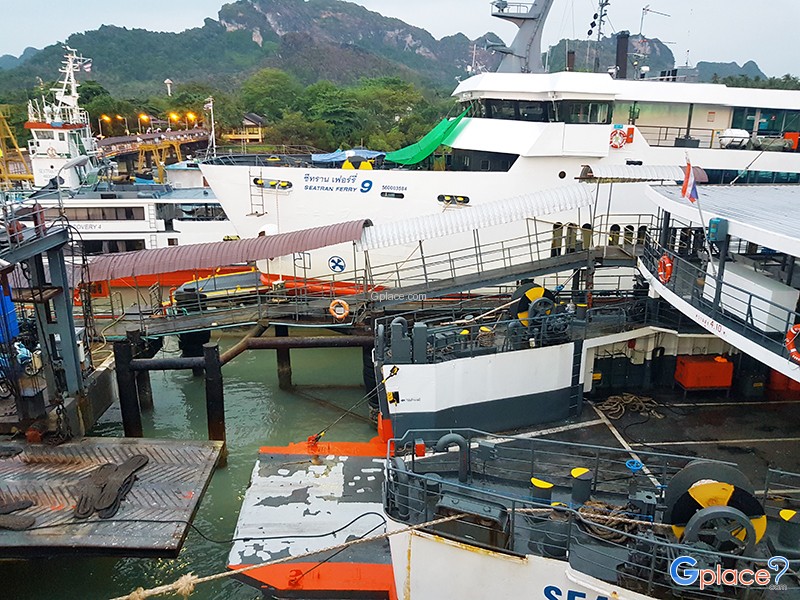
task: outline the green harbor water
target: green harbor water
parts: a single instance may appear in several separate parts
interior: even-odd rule
[[[268,350],[246,351],[223,368],[229,455],[228,467],[217,470],[201,503],[194,524],[210,541],[191,530],[178,559],[128,559],[60,557],[23,561],[0,561],[0,600],[94,600],[125,595],[139,587],[148,588],[168,583],[189,572],[202,576],[225,571],[230,544],[226,542],[233,536],[240,506],[260,445],[279,445],[302,440],[328,426],[342,414],[341,410],[323,405],[308,396],[321,398],[347,409],[363,398],[361,349],[305,349],[292,351],[293,382],[300,387],[300,394],[278,390],[275,352]],[[146,437],[178,440],[207,438],[203,377],[195,377],[188,371],[151,373],[155,407],[152,413],[143,415]],[[262,596],[254,589],[228,578],[218,582],[201,584],[191,596],[192,600],[253,600]],[[326,440],[366,440],[374,435],[374,427],[363,420],[348,416],[331,429]],[[122,436],[119,406],[113,406],[90,434],[105,437]],[[222,352],[239,339],[230,333],[218,338]],[[177,339],[169,338],[161,355],[177,354]],[[368,412],[365,402],[355,412],[365,418]]]

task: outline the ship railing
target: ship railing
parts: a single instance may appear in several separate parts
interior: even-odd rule
[[[419,246],[412,256],[403,261],[374,266],[370,269],[370,274],[376,286],[399,289],[408,288],[412,286],[429,286],[443,280],[450,280],[469,275],[473,276],[532,263],[561,254],[553,252],[554,236],[552,231],[533,231],[529,229],[527,235],[493,242],[482,242],[477,231],[473,232],[473,243],[465,248],[435,254],[425,254],[423,242],[419,242]],[[589,249],[583,247],[581,239],[575,238],[571,246],[566,249],[565,253],[576,253],[576,263],[579,259],[577,253]]]
[[[676,539],[671,527],[656,523],[655,516],[670,478],[693,458],[646,452],[636,454],[644,465],[632,472],[630,455],[618,449],[531,438],[494,436],[472,430],[416,430],[390,442],[386,464],[385,509],[394,520],[410,523],[422,523],[445,516],[458,517],[425,530],[442,537],[503,554],[521,556],[533,554],[563,561],[570,566],[573,582],[592,584],[591,578],[657,598],[685,597],[680,591],[699,599],[762,598],[765,589],[734,585],[681,588],[670,579],[670,566],[677,557],[690,556],[699,562],[697,568],[728,568],[732,563],[739,569],[768,569],[768,553],[763,542],[750,557],[717,551],[703,543]],[[577,466],[592,473],[590,500],[573,501],[574,478],[571,471]],[[793,561],[779,585],[771,589],[788,593],[774,597],[798,597],[797,569],[800,561]],[[435,451],[437,439],[454,448]],[[533,479],[553,485],[549,488],[533,485]],[[395,455],[395,451],[408,454],[406,461]]]
[[[255,308],[259,320],[280,311],[282,317],[291,316],[298,320],[316,315],[323,319],[328,318],[328,305],[331,300],[342,296],[342,289],[346,290],[347,296],[362,297],[368,288],[363,272],[343,273],[338,281],[334,278],[321,279],[307,278],[295,263],[293,276],[285,280],[274,281],[270,274],[253,271],[253,278],[248,285],[227,289],[215,290],[211,286],[205,287],[202,280],[187,289],[171,294],[172,299],[163,306],[164,318],[178,318],[203,312],[223,312],[245,308]]]
[[[719,262],[715,258],[710,265],[707,257],[703,258],[686,245],[695,243],[698,236],[701,241],[704,233],[701,229],[693,230],[684,227],[667,248],[663,247],[650,236],[640,259],[643,266],[657,278],[659,260],[664,256],[668,257],[673,265],[670,279],[662,285],[707,316],[712,324],[737,332],[775,354],[790,360],[790,355],[785,344],[785,337],[790,328],[800,321],[800,314],[792,307],[785,307],[767,298],[759,296],[744,288],[718,279]]]
[[[492,3],[492,16],[506,16],[510,15],[517,16],[528,16],[533,3],[519,2],[514,2],[496,1]]]
[[[719,129],[690,128],[688,138],[685,126],[670,126],[640,125],[636,126],[650,146],[669,147],[710,148],[719,147]]]
[[[38,238],[42,238],[49,232],[59,229],[67,229],[69,224],[59,219],[53,220],[49,219],[45,208],[34,198],[12,192],[2,194],[0,208],[3,224],[0,230],[0,250],[5,250],[11,248],[17,248]]]

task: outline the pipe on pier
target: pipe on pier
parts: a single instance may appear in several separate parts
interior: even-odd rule
[[[132,371],[165,370],[203,369],[205,365],[205,358],[201,356],[188,358],[179,357],[140,359],[134,359],[130,361],[130,368]]]
[[[223,366],[235,358],[243,352],[248,349],[248,343],[251,339],[258,338],[266,332],[269,326],[267,325],[257,324],[238,342],[232,347],[223,353],[220,357],[220,361]]]
[[[295,337],[255,338],[248,339],[247,344],[247,349],[276,349],[318,348],[363,347],[372,347],[374,344],[374,336],[354,335],[352,336],[317,336]]]

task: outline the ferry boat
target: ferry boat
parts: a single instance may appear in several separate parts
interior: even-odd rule
[[[237,239],[238,235],[210,188],[204,182],[196,161],[185,161],[165,167],[166,174],[174,173],[175,183],[119,182],[116,164],[105,158],[92,134],[88,114],[78,103],[79,97],[76,75],[92,62],[67,46],[59,83],[53,90],[53,101],[44,98],[29,101],[26,127],[32,134],[28,147],[36,191],[27,195],[26,204],[36,203],[44,212],[45,220],[66,219],[75,233],[75,253],[93,255]],[[161,277],[163,284],[178,285],[197,273],[177,273]],[[23,225],[33,227],[30,215],[20,214],[18,219]],[[136,138],[122,138],[131,152]],[[149,286],[150,278],[137,283]],[[150,142],[154,135],[146,135]]]
[[[800,523],[795,495],[800,481],[794,412],[800,380],[798,290],[793,266],[800,255],[798,223],[791,208],[800,191],[797,186],[704,186],[704,215],[674,187],[652,186],[644,191],[656,214],[636,250],[639,285],[633,289],[560,291],[526,283],[505,306],[463,302],[448,309],[432,307],[375,322],[375,352],[380,410],[378,437],[367,443],[325,442],[321,431],[304,443],[262,448],[244,499],[229,560],[230,569],[251,566],[238,576],[272,598],[321,597],[432,599],[446,594],[471,599],[525,595],[544,600],[800,599]],[[672,386],[689,393],[736,393],[734,400],[678,404],[643,397]],[[585,397],[623,391],[635,392],[590,405]],[[697,448],[692,457],[658,451],[669,447]],[[580,307],[579,294],[593,294],[592,305]],[[740,469],[730,462],[733,454],[746,454]],[[638,441],[631,441],[627,430],[635,424]],[[626,408],[635,414],[612,424]]]
[[[729,88],[723,85],[656,80],[628,80],[605,73],[544,73],[540,61],[540,35],[553,0],[538,0],[533,3],[509,3],[501,10],[494,2],[492,15],[516,23],[520,28],[497,73],[480,73],[461,82],[452,94],[458,103],[457,117],[443,122],[420,143],[425,152],[402,151],[387,154],[384,160],[363,160],[357,170],[349,160],[339,169],[318,167],[310,157],[221,156],[203,163],[200,168],[242,238],[286,232],[367,217],[377,224],[446,211],[466,211],[489,202],[566,185],[590,172],[621,176],[630,165],[654,169],[650,178],[670,180],[655,167],[691,164],[704,170],[710,183],[793,183],[800,179],[800,154],[797,147],[800,91]],[[624,230],[630,224],[625,215],[639,215],[644,208],[640,186],[601,184],[593,206],[553,215],[549,222],[536,224],[539,230],[551,228],[564,235],[553,240],[562,247],[569,236],[599,215],[608,215],[606,226]],[[340,263],[332,260],[346,248],[291,257],[279,274],[292,276],[296,266],[305,278],[332,274],[356,276],[355,264],[337,273]],[[415,248],[398,247],[374,252],[375,260],[385,263],[404,260]],[[517,223],[488,234],[497,241],[520,236],[524,226]],[[453,149],[444,163],[427,158],[441,143]],[[429,250],[434,253],[469,244],[470,240],[450,240],[448,246],[431,242]],[[281,266],[272,263],[272,273]]]

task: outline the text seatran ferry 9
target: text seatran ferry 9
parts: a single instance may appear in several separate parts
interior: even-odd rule
[[[434,161],[420,155],[402,160],[416,160],[414,165],[375,160],[369,169],[325,168],[307,157],[221,156],[202,164],[200,168],[241,237],[288,232],[366,217],[379,224],[446,211],[466,211],[485,203],[566,185],[580,178],[586,167],[611,173],[618,182],[628,166],[684,166],[689,158],[692,165],[704,169],[711,183],[797,183],[800,178],[800,156],[796,142],[800,128],[800,91],[729,88],[724,85],[614,78],[607,73],[541,72],[539,36],[553,0],[539,0],[533,3],[512,3],[501,11],[495,4],[492,16],[508,19],[521,27],[510,54],[506,54],[498,73],[480,73],[460,83],[453,94],[460,106],[453,113],[463,115],[436,129],[439,139],[427,138],[425,144],[431,154],[441,143],[451,149],[444,170],[434,169]],[[624,230],[625,216],[649,211],[639,185],[601,185],[593,207],[556,214],[536,227],[545,231],[556,223],[580,227],[602,214]],[[344,246],[283,261],[284,275],[292,275],[296,265],[304,279],[331,274],[329,259],[349,251]],[[415,248],[397,247],[374,252],[373,258],[377,264],[403,261]],[[527,224],[502,226],[490,234],[495,241],[520,237]],[[471,243],[467,238],[464,244],[449,239],[447,245],[432,240],[426,249],[435,254]],[[273,275],[282,267],[272,263]],[[527,48],[526,61],[518,57]]]

